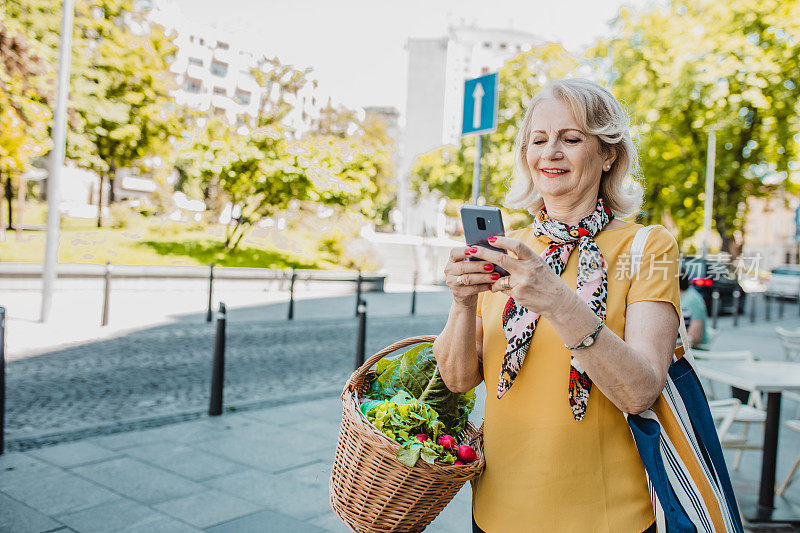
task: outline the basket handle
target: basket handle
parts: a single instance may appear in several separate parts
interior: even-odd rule
[[[433,335],[425,335],[407,338],[396,342],[390,345],[368,358],[363,365],[354,372],[348,380],[345,389],[355,389],[355,382],[361,380],[373,365],[385,356],[399,349],[416,344],[426,342],[432,343],[436,340],[437,336]]]

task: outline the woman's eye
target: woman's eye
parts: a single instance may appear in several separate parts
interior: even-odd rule
[[[572,144],[574,144],[580,142],[580,139],[574,138],[569,138],[565,139],[565,142]]]
[[[534,145],[538,145],[545,144],[546,141],[538,139],[536,140],[534,140],[533,143]]]

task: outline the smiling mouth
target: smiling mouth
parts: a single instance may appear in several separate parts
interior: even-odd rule
[[[545,176],[550,177],[558,177],[562,176],[568,172],[567,170],[551,168],[547,169],[540,169],[540,170]]]

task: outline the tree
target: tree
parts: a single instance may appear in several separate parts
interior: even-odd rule
[[[798,86],[800,82],[800,3],[771,0],[739,0],[728,4],[702,0],[695,2],[680,1],[640,11],[623,9],[615,22],[617,36],[598,43],[588,54],[602,64],[610,59],[613,70],[613,92],[627,103],[641,134],[641,160],[646,190],[644,219],[648,222],[659,221],[665,212],[672,217],[682,238],[693,235],[702,225],[708,130],[717,128],[716,169],[713,220],[722,240],[722,250],[738,256],[742,245],[741,231],[749,197],[772,194],[782,181],[788,190],[797,190],[787,179],[789,169],[798,162]]]
[[[563,77],[574,72],[578,64],[577,60],[559,44],[549,43],[521,54],[507,62],[499,73],[498,127],[495,132],[484,137],[484,149],[482,170],[486,202],[493,204],[501,203],[505,192],[504,182],[510,177],[513,166],[513,144],[517,131],[532,97],[549,79]],[[447,145],[419,157],[412,169],[412,184],[417,190],[422,183],[427,183],[429,188],[438,190],[448,197],[468,201],[471,195],[475,147],[475,140],[473,136],[461,139],[457,146]]]
[[[14,187],[20,187],[19,176],[30,168],[33,158],[41,155],[49,149],[50,143],[47,133],[46,125],[50,119],[49,107],[37,82],[37,77],[42,71],[42,61],[18,26],[11,20],[0,19],[0,125],[0,185],[5,179],[4,188],[7,205],[8,228],[12,227],[13,219],[12,199]],[[0,201],[0,212],[3,205]]]
[[[179,187],[190,196],[202,196],[208,210],[218,216],[227,200],[221,186],[221,175],[226,172],[232,161],[245,141],[226,120],[216,117],[206,120],[195,116],[186,118],[195,127],[187,127],[182,141],[178,143],[175,165],[181,176]]]
[[[109,181],[109,201],[114,202],[114,177],[117,169],[135,166],[145,157],[162,154],[168,146],[168,139],[178,131],[179,123],[171,110],[170,90],[174,87],[174,79],[169,70],[169,59],[174,53],[175,47],[162,28],[146,19],[146,12],[135,8],[132,0],[77,0],[75,6],[67,146],[67,156],[81,166],[95,171],[101,178],[101,191],[103,181]],[[59,34],[60,4],[57,0],[6,0],[6,12],[13,18],[18,19],[30,37],[42,43],[51,67],[47,77],[54,78]],[[98,228],[101,224],[102,193],[98,216]]]

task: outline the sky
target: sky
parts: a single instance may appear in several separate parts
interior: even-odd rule
[[[336,102],[351,107],[374,105],[391,105],[403,111],[405,106],[407,60],[404,45],[409,37],[444,37],[450,24],[473,23],[482,28],[512,28],[530,32],[544,39],[560,42],[570,51],[579,52],[598,37],[609,34],[609,23],[623,4],[622,0],[441,0],[409,0],[389,2],[378,0],[172,0],[188,20],[216,26],[237,36],[246,47],[299,67],[312,67],[315,78],[319,80],[321,94],[330,96]],[[623,5],[644,6],[647,0],[627,0]]]

